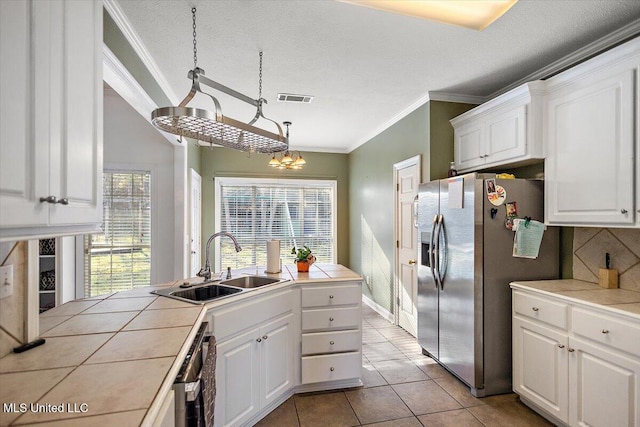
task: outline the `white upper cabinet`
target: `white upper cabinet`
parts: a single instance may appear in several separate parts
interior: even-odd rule
[[[635,130],[638,124],[637,95],[638,66],[640,68],[640,39],[636,39],[596,57],[548,80],[547,113],[547,156],[545,162],[545,223],[556,225],[597,226],[639,226],[640,193],[634,182],[634,174],[640,173],[638,158],[638,136]]]
[[[467,172],[482,169],[508,165],[512,166],[524,164],[543,158],[542,128],[543,118],[543,100],[545,83],[541,81],[534,81],[518,87],[451,120],[454,130],[454,148],[456,168],[460,172]]]
[[[32,1],[0,2],[0,33],[0,87],[2,95],[2,107],[0,113],[0,240],[13,240],[48,236],[78,234],[97,231],[102,221],[101,179],[102,171],[102,19],[103,7],[101,1]]]

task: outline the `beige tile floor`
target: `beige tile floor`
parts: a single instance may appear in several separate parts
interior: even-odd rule
[[[502,395],[479,399],[472,396],[467,387],[428,357],[422,355],[421,350],[415,339],[399,327],[394,326],[365,305],[363,311],[363,388],[331,392],[300,394],[293,396],[265,418],[257,425],[279,427],[338,426],[415,427],[427,426],[458,427],[474,426],[500,427],[530,427],[552,425],[522,404],[515,394]]]

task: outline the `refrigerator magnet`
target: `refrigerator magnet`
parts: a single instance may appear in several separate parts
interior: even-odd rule
[[[518,215],[517,210],[517,206],[515,201],[511,202],[508,202],[505,204],[506,214],[507,217],[517,217]]]
[[[490,203],[495,206],[499,206],[503,204],[506,198],[506,193],[505,189],[501,186],[495,184],[495,179],[489,179],[485,182],[487,194],[487,197]]]

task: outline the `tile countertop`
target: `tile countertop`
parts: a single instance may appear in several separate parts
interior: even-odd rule
[[[605,289],[596,284],[579,280],[571,279],[563,280],[519,281],[511,283],[512,288],[528,290],[534,290],[567,300],[610,310],[640,319],[640,292],[622,289]]]
[[[341,265],[317,263],[311,266],[309,273],[298,273],[293,265],[285,265],[281,273],[267,275],[291,280],[281,284],[259,288],[204,305],[197,305],[150,294],[152,290],[180,285],[185,280],[72,301],[47,311],[40,316],[40,335],[47,340],[45,344],[20,354],[12,353],[0,359],[0,402],[18,404],[12,412],[0,412],[0,426],[37,424],[41,426],[65,425],[99,426],[115,424],[121,427],[151,425],[159,410],[161,399],[170,390],[181,363],[208,309],[286,287],[307,282],[361,280],[361,276]],[[232,271],[234,277],[244,274],[265,276],[264,268],[254,266]],[[200,282],[202,278],[191,278],[189,282]],[[19,404],[26,404],[26,410],[21,410]]]

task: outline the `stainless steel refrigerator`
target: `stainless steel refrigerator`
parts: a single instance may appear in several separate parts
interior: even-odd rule
[[[543,222],[543,182],[523,179],[508,180],[496,179],[489,189],[504,189],[504,203],[496,206],[489,201],[486,179],[496,178],[494,174],[473,174],[461,175],[462,186],[447,179],[420,184],[417,205],[417,221],[419,241],[418,284],[417,308],[418,312],[418,341],[423,350],[469,386],[473,394],[479,397],[511,392],[512,357],[511,352],[511,293],[509,282],[517,280],[553,279],[559,277],[559,237],[557,228],[550,227],[545,231],[537,259],[513,258],[514,231],[507,229],[507,202],[510,209],[516,208],[518,218],[528,217]],[[495,203],[502,201],[494,193]]]

